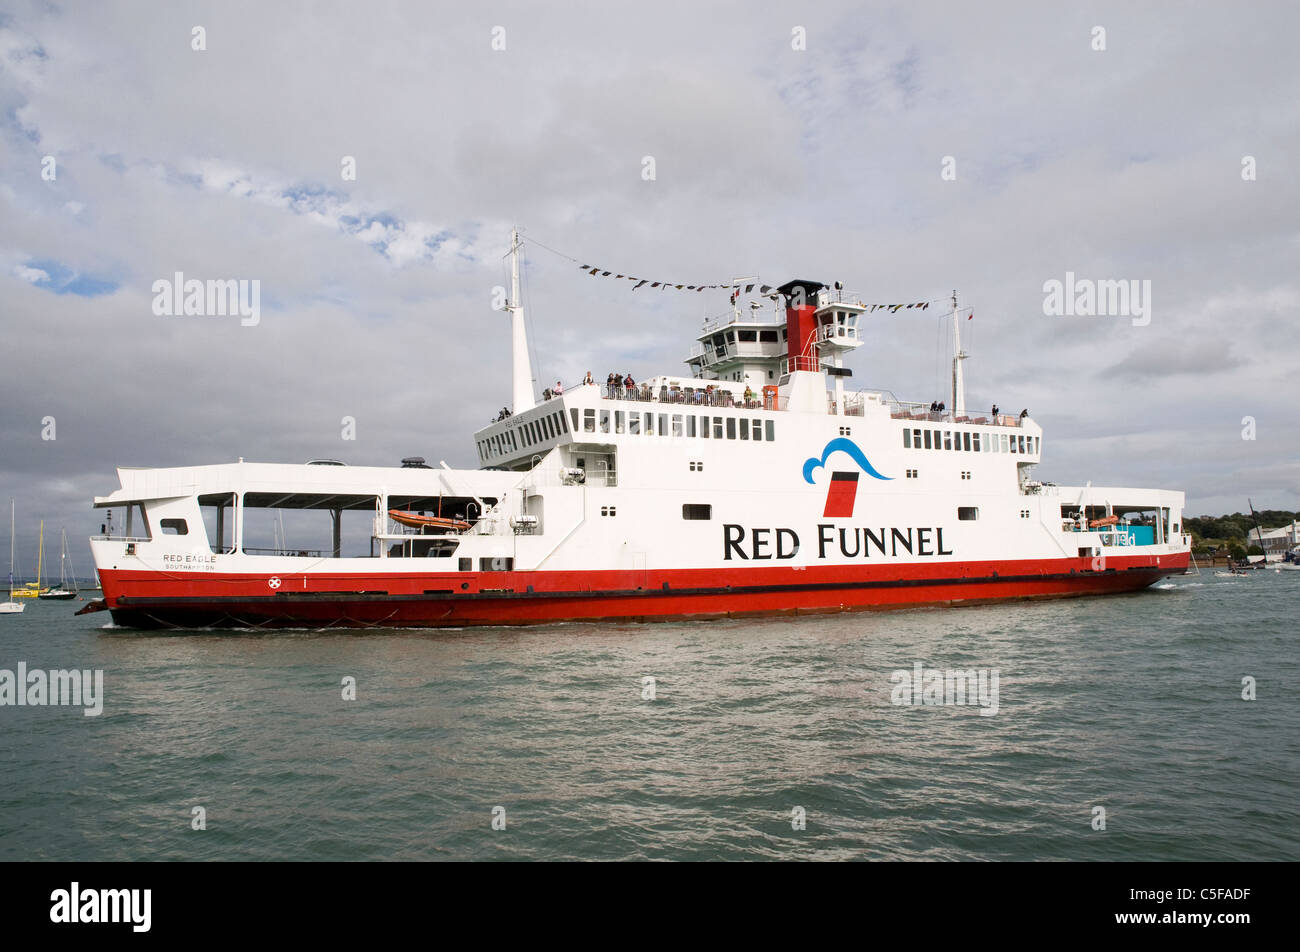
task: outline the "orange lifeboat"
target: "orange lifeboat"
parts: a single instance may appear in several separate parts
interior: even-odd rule
[[[1118,517],[1114,515],[1112,515],[1098,519],[1089,522],[1089,528],[1095,528],[1106,527],[1116,525],[1119,521]]]
[[[395,522],[413,528],[436,528],[457,531],[464,531],[471,528],[471,524],[465,521],[437,516],[430,516],[394,509],[389,509],[388,514]]]

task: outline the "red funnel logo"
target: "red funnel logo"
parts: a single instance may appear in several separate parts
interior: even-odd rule
[[[853,513],[859,476],[859,472],[833,472],[828,489],[823,517],[851,517]]]

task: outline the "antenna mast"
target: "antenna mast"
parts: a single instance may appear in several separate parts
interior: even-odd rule
[[[960,334],[960,324],[957,303],[956,291],[954,289],[952,297],[952,308],[954,339],[954,352],[952,372],[952,389],[951,398],[954,417],[966,415],[964,378],[961,363],[967,356],[961,347]]]
[[[511,249],[511,297],[505,308],[511,315],[512,347],[512,379],[513,389],[512,412],[518,414],[535,406],[531,366],[528,352],[523,309],[520,288],[520,254],[521,244],[517,227],[512,230]]]

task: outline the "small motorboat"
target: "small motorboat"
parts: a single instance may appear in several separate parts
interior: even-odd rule
[[[390,518],[402,525],[418,529],[430,528],[457,531],[465,531],[471,529],[471,524],[465,521],[438,516],[432,516],[400,510],[390,509],[388,513]]]

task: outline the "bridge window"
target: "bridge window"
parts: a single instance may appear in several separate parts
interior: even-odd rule
[[[723,439],[723,426],[722,417],[716,416],[712,418],[713,420],[713,438],[718,439]]]
[[[697,436],[697,418],[693,415],[687,415],[685,420],[686,426],[686,436],[693,438]]]
[[[774,441],[774,422],[768,419],[765,423],[765,439],[768,443]]]
[[[668,414],[658,414],[658,435],[663,436],[668,436]]]
[[[971,435],[972,443],[973,452],[981,452],[980,439],[980,433],[977,431]]]
[[[911,430],[904,427],[903,434],[903,445],[906,449],[911,447]]]
[[[972,451],[971,437],[971,433],[967,431],[962,433],[963,443],[963,447],[965,451]],[[974,448],[978,451],[978,445]]]
[[[584,412],[584,432],[595,432],[595,409],[586,409]]]
[[[739,438],[742,440],[749,440],[749,421],[745,418],[741,418],[739,421]]]
[[[699,417],[700,423],[700,437],[707,439],[710,435],[710,428],[709,417],[705,416]]]
[[[600,410],[600,432],[607,434],[610,432],[610,410]]]
[[[636,412],[631,412],[629,415],[628,425],[629,427],[628,431],[630,435],[640,435],[640,414]]]
[[[736,419],[732,417],[728,417],[726,420],[726,433],[727,439],[733,440],[736,439]]]
[[[777,332],[773,330],[763,330],[759,332],[759,340],[762,342],[777,342],[778,338]]]
[[[626,422],[626,411],[615,411],[614,417],[615,421],[615,432],[620,434],[625,432]]]
[[[931,449],[931,431],[927,429],[924,432],[924,449]]]
[[[711,520],[711,504],[683,504],[682,509],[682,518],[685,520]]]
[[[578,414],[579,412],[577,408],[571,408],[570,411],[573,422],[573,431],[579,431],[579,418]]]
[[[978,507],[958,507],[958,519],[962,521],[974,521],[978,519],[979,513]]]
[[[672,435],[676,437],[680,437],[684,435],[683,422],[683,415],[679,414],[674,414],[672,417]]]
[[[951,431],[947,431],[943,431],[944,441],[944,449],[949,450],[953,450],[952,441],[952,435]]]
[[[762,430],[761,421],[756,419],[752,423],[751,427],[752,437],[755,441],[762,441]]]
[[[741,330],[739,333],[739,340],[742,342],[757,342],[757,332],[754,330]]]

